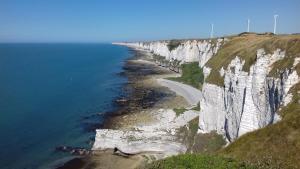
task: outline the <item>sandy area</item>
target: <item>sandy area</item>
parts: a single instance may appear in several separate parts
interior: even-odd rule
[[[170,86],[166,85],[162,86],[162,85],[158,83],[157,79],[161,79],[166,77],[170,77],[179,76],[179,75],[168,70],[157,66],[152,62],[146,60],[140,59],[132,60],[130,62],[142,65],[152,65],[154,69],[165,73],[151,73],[140,79],[134,81],[137,81],[137,86],[141,86],[144,88],[149,88],[169,93],[173,93],[155,103],[152,107],[145,109],[138,109],[135,111],[131,111],[128,113],[112,117],[109,122],[109,123],[113,124],[113,128],[118,129],[129,129],[137,125],[145,125],[153,123],[158,120],[154,118],[152,113],[160,109],[170,109],[182,107],[187,107],[190,105],[185,98],[176,94],[169,89],[174,89],[174,84]],[[116,169],[120,168],[125,169],[131,169],[139,167],[144,165],[148,162],[155,160],[155,157],[151,153],[132,155],[128,157],[119,156],[114,154],[112,150],[108,150],[104,151],[93,151],[93,154],[85,157],[77,159],[70,163],[66,165],[61,169],[66,169],[70,168],[74,169],[78,168],[83,169],[93,168],[98,169]]]

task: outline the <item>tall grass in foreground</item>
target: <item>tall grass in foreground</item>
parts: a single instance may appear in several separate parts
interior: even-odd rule
[[[230,158],[226,158],[218,156],[212,155],[191,154],[181,154],[183,155],[174,156],[161,160],[155,162],[146,167],[148,169],[255,169],[255,167],[253,167],[244,163],[240,162],[237,161]]]

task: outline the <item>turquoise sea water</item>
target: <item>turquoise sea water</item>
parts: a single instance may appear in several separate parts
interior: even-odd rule
[[[92,147],[89,143],[94,136],[94,132],[86,130],[90,124],[98,124],[103,122],[104,114],[89,118],[98,113],[111,111],[115,108],[112,101],[121,94],[121,87],[126,82],[126,78],[118,75],[122,70],[122,66],[124,62],[131,54],[126,47],[118,46],[107,44],[0,44],[0,161],[0,169],[22,169],[45,168],[54,162],[59,162],[63,159],[67,159],[70,156],[67,154],[55,152],[55,147],[62,145],[85,147]]]

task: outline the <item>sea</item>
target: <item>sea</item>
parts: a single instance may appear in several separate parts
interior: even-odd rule
[[[114,100],[119,97],[122,92],[122,88],[127,81],[126,77],[122,76],[123,66],[128,58],[132,56],[131,52],[127,47],[108,44],[88,43],[13,43],[9,44],[0,44],[0,169],[44,169],[53,168],[74,157],[70,154],[56,151],[56,147],[61,146],[69,146],[87,148],[91,148],[95,134],[95,128],[100,127],[109,115],[109,113],[114,111],[116,107]]]

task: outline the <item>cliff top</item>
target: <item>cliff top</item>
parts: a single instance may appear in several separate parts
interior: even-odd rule
[[[211,58],[206,64],[205,66],[212,68],[211,74],[207,77],[206,82],[214,84],[221,86],[224,84],[223,79],[220,75],[219,71],[222,67],[226,69],[230,62],[237,56],[243,60],[245,60],[245,63],[243,67],[243,71],[249,72],[251,65],[255,63],[256,59],[257,49],[264,49],[267,54],[272,54],[277,49],[279,49],[286,52],[285,58],[274,63],[272,67],[273,67],[270,73],[270,76],[278,76],[278,70],[282,70],[286,68],[291,68],[294,62],[295,58],[300,56],[300,35],[282,35],[262,34],[258,34],[248,33],[246,34],[241,34],[237,36],[233,36],[228,38],[229,40],[219,50],[216,55]],[[299,68],[299,66],[296,67]]]

